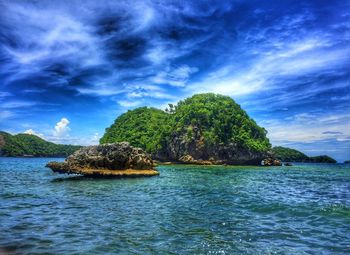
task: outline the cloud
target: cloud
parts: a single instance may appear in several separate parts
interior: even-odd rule
[[[161,84],[168,85],[176,87],[182,87],[186,86],[189,79],[190,75],[198,71],[198,68],[194,67],[190,67],[186,65],[182,65],[182,66],[174,68],[167,68],[166,71],[162,71],[156,74],[156,76],[152,78],[152,81],[156,84]]]
[[[99,141],[101,137],[99,134],[100,133],[95,133],[91,139],[91,142],[90,140],[89,145],[98,144],[99,144]]]
[[[274,144],[281,145],[292,142],[307,143],[312,143],[328,139],[335,139],[339,141],[343,140],[350,136],[350,114],[344,114],[321,116],[318,114],[300,113],[282,120],[278,119],[266,121],[262,121],[259,123],[268,130],[268,136]]]
[[[50,123],[51,119],[67,116],[73,109],[86,136],[86,140],[74,137],[67,123],[65,131],[54,130],[54,136],[50,126],[46,127],[49,131],[40,131],[52,140],[76,143],[89,141],[95,132],[101,133],[114,119],[110,112],[121,113],[127,109],[143,105],[162,106],[199,92],[214,92],[232,96],[258,123],[266,123],[273,142],[305,142],[310,143],[324,139],[345,140],[347,136],[350,87],[349,67],[350,63],[349,3],[345,1],[334,1],[330,3],[316,1],[302,2],[284,3],[265,1],[138,1],[134,2],[105,0],[101,2],[93,1],[15,1],[0,1],[1,14],[0,19],[0,85],[0,108],[1,129],[17,130],[19,123]],[[333,134],[324,132],[341,132],[344,134]],[[89,118],[97,119],[94,123],[89,122]]]
[[[130,101],[126,100],[118,100],[117,102],[120,106],[128,108],[133,107],[135,107],[140,105],[143,103],[139,100]]]
[[[1,107],[4,108],[8,109],[19,108],[23,108],[33,106],[37,104],[35,102],[19,101],[8,101],[3,103],[2,103]]]
[[[326,134],[337,135],[342,135],[343,133],[342,132],[334,131],[324,131],[326,132],[322,132],[322,134]]]
[[[54,128],[54,136],[58,137],[62,137],[67,136],[69,131],[70,131],[70,127],[68,126],[70,122],[69,121],[67,118],[63,118],[58,122],[57,122]]]
[[[34,135],[39,137],[43,139],[45,139],[45,136],[42,134],[37,132],[32,129],[27,129],[29,130],[25,130],[23,133],[25,134]]]
[[[14,116],[15,114],[12,112],[8,110],[0,110],[0,120],[4,121],[5,120]]]
[[[3,98],[8,97],[12,95],[11,93],[7,92],[0,91],[0,100]]]

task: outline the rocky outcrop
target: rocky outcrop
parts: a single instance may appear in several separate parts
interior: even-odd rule
[[[47,167],[51,168],[54,172],[72,174],[80,174],[88,176],[121,177],[153,176],[160,174],[155,170],[153,169],[154,163],[150,156],[141,149],[133,147],[128,142],[120,142],[122,143],[105,144],[85,147],[77,151],[66,159],[65,162],[51,162],[47,164]]]
[[[206,160],[198,159],[200,160],[195,159],[190,155],[185,155],[181,157],[180,157],[179,161],[180,163],[189,164],[206,165],[210,165],[217,164],[219,163],[213,160]]]
[[[263,166],[282,166],[282,165],[281,161],[273,158],[267,158],[263,160],[262,159],[261,164]]]

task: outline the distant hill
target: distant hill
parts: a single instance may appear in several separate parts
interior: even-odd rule
[[[301,152],[297,150],[285,147],[279,146],[277,146],[272,149],[274,155],[280,160],[284,162],[303,162],[308,160],[309,158],[308,156]]]
[[[282,161],[287,162],[298,162],[319,163],[335,163],[338,162],[334,159],[326,155],[317,156],[313,157],[309,157],[303,153],[297,150],[285,147],[279,146],[272,148],[272,151],[275,157]]]
[[[309,157],[309,158],[308,162],[313,163],[337,163],[337,161],[329,156],[327,155],[319,155],[321,156]]]
[[[49,142],[37,136],[30,134],[20,134],[12,135],[6,132],[0,131],[0,156],[6,156],[11,157],[22,156],[45,157],[66,157],[71,154],[75,151],[83,146],[67,145],[62,145]]]

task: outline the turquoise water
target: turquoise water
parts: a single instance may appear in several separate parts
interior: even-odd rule
[[[161,175],[157,177],[134,179],[92,179],[54,174],[44,166],[50,159],[0,158],[0,250],[22,254],[213,254],[350,254],[350,165],[301,165],[290,167],[232,167],[162,166],[158,167]]]

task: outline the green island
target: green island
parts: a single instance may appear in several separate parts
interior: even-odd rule
[[[325,155],[316,156],[310,157],[301,152],[297,150],[285,147],[279,146],[277,146],[272,148],[272,152],[275,157],[284,162],[295,162],[316,163],[336,163],[337,161],[329,156]]]
[[[20,134],[12,135],[6,132],[0,131],[0,156],[13,157],[62,157],[66,157],[83,146],[69,145],[65,145],[57,144],[50,142],[46,141],[38,136],[30,134]]]
[[[128,141],[132,145],[143,149],[151,154],[153,158],[163,161],[206,164],[250,164],[255,165],[260,164],[261,160],[269,156],[268,153],[271,148],[271,144],[266,136],[267,132],[264,128],[258,126],[238,104],[231,97],[210,93],[198,94],[181,101],[176,105],[169,104],[169,108],[164,111],[153,108],[144,107],[129,111],[119,116],[111,126],[106,131],[100,142],[101,144]]]
[[[265,129],[257,124],[231,97],[212,93],[197,94],[180,101],[176,105],[170,104],[165,111],[151,107],[142,107],[128,111],[118,117],[110,127],[106,128],[105,134],[100,140],[100,144],[128,142],[131,146],[142,149],[150,154],[152,158],[160,162],[167,162],[210,165],[215,164],[246,165],[259,165],[267,159],[267,165],[280,165],[280,161],[287,162],[336,163],[334,159],[326,155],[310,157],[301,152],[294,149],[278,146],[272,148]],[[82,147],[81,146],[61,145],[46,141],[34,135],[24,134],[11,135],[5,132],[0,132],[0,152],[2,156],[66,157]]]

